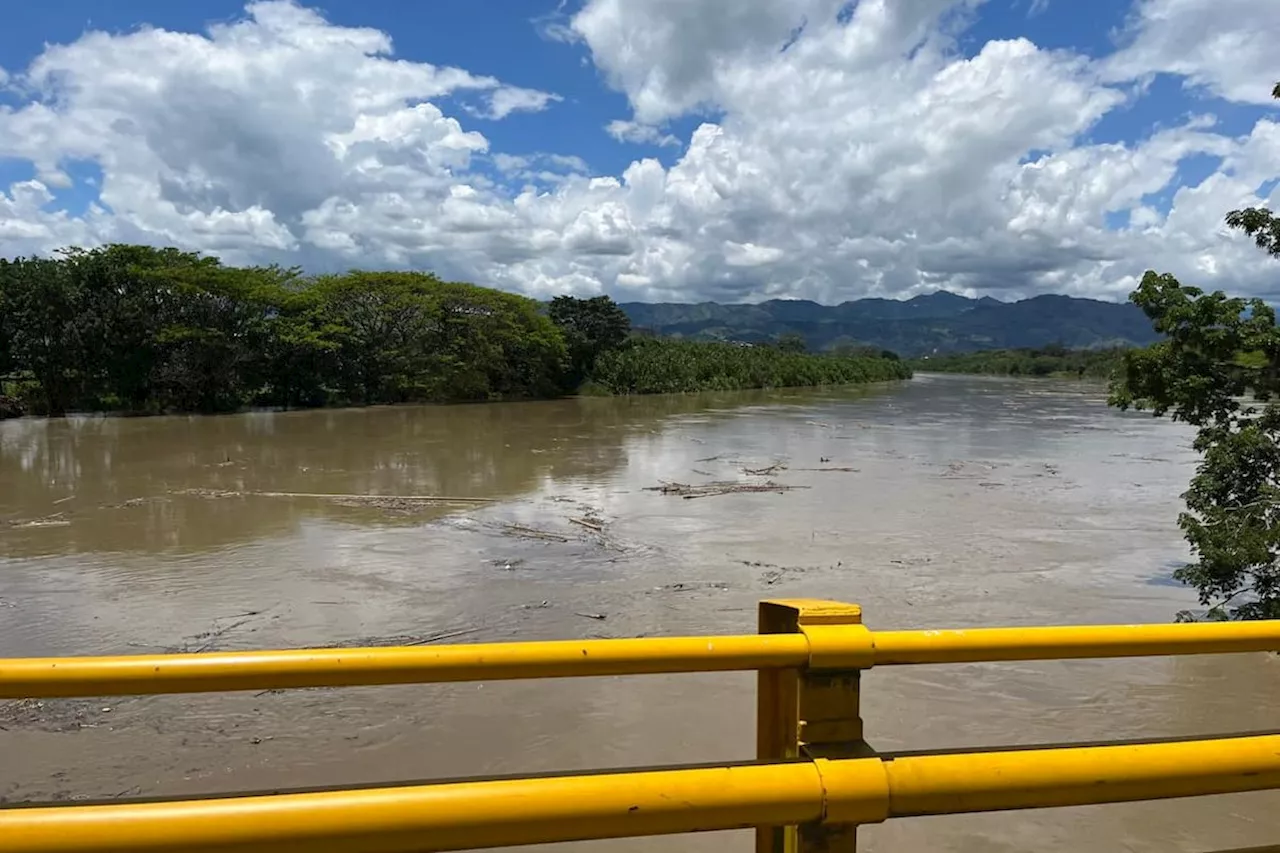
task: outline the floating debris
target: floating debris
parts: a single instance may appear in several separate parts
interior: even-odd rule
[[[720,481],[695,485],[676,483],[663,483],[659,486],[645,487],[645,491],[656,491],[666,495],[678,495],[685,499],[699,498],[738,493],[781,493],[792,490],[810,488],[806,486],[785,485],[771,481],[761,484],[745,483],[730,481]]]
[[[482,632],[486,628],[480,627],[467,627],[458,629],[444,630],[426,634],[403,634],[359,637],[318,646],[316,648],[368,648],[413,646],[424,645],[471,635]]]
[[[169,498],[161,496],[153,496],[149,497],[138,497],[129,499],[122,502],[111,504],[104,504],[99,507],[102,509],[110,509],[131,508],[156,503],[169,503]]]
[[[65,518],[63,513],[59,512],[52,515],[34,519],[26,520],[16,520],[8,522],[10,527],[18,529],[25,529],[68,526],[72,523]]]
[[[725,582],[677,582],[657,587],[650,591],[652,593],[663,593],[692,592],[702,590],[714,590],[721,591],[729,589],[729,584]]]
[[[105,712],[100,700],[86,699],[20,699],[0,702],[0,731],[21,730],[33,730],[58,733],[71,732],[87,728],[96,728],[103,723],[101,715]]]
[[[777,463],[760,469],[743,468],[743,473],[752,476],[771,476],[787,469],[787,466],[780,463]]]
[[[241,491],[194,488],[174,491],[174,493],[210,498],[255,497],[311,499],[332,500],[346,505],[379,506],[393,505],[400,506],[414,503],[431,504],[488,504],[498,502],[496,498],[432,495],[373,495],[255,491]]]
[[[524,538],[565,543],[571,541],[569,536],[516,523],[505,523],[500,525],[500,529],[506,534]]]

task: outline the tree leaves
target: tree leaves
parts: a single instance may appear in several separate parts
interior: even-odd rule
[[[789,353],[776,347],[635,338],[622,348],[605,353],[597,362],[592,381],[614,394],[680,393],[698,391],[851,384],[909,378],[912,372],[902,361],[887,358]]]
[[[566,296],[557,296],[552,299],[548,307],[548,315],[564,337],[568,348],[569,368],[566,378],[566,385],[572,391],[591,373],[600,355],[621,345],[627,338],[631,330],[631,323],[626,313],[607,295],[584,300]]]
[[[1176,571],[1173,577],[1197,588],[1208,619],[1280,618],[1280,408],[1280,335],[1274,310],[1260,299],[1245,300],[1182,285],[1173,276],[1149,271],[1130,297],[1167,339],[1146,349],[1129,352],[1109,398],[1113,406],[1151,411],[1156,416],[1168,415],[1199,428],[1193,446],[1203,455],[1184,497],[1187,509],[1178,519],[1196,560]],[[1269,254],[1280,257],[1280,222],[1267,208],[1250,208],[1227,213],[1227,226],[1244,232]],[[1180,622],[1191,617],[1186,611],[1179,614]],[[1280,83],[1273,94],[1280,99]]]
[[[542,397],[558,394],[566,351],[561,335],[531,299],[467,284],[446,282],[423,273],[359,272],[310,279],[280,267],[234,267],[173,249],[115,245],[92,250],[68,249],[53,257],[0,261],[0,363],[25,391],[33,412],[59,415],[70,409],[218,412],[249,405],[298,406]]]

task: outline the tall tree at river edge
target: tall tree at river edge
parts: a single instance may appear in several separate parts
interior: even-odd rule
[[[1198,589],[1201,604],[1207,607],[1206,619],[1280,619],[1280,400],[1280,335],[1274,309],[1260,299],[1238,299],[1180,284],[1172,275],[1148,271],[1131,297],[1167,339],[1144,349],[1131,351],[1112,386],[1111,405],[1163,414],[1198,427],[1193,445],[1202,458],[1184,496],[1187,510],[1178,517],[1195,559],[1175,572],[1175,578]],[[1267,208],[1248,208],[1227,213],[1226,224],[1252,237],[1260,249],[1280,259],[1280,218]],[[1279,83],[1271,94],[1280,100]],[[1183,610],[1179,620],[1194,618]]]

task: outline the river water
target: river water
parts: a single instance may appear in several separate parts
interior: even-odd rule
[[[1194,461],[1185,427],[1108,409],[1099,385],[924,375],[894,387],[464,406],[272,413],[203,418],[25,420],[0,423],[0,657],[423,642],[444,635],[456,642],[754,632],[756,602],[767,597],[821,597],[862,603],[867,624],[876,629],[1167,621],[1196,600],[1168,577],[1186,553],[1174,520]],[[744,759],[754,752],[754,675],[714,674],[0,704],[0,801],[116,798]],[[888,668],[866,675],[862,700],[869,742],[885,751],[1231,733],[1271,728],[1280,688],[1280,662],[1262,655]],[[1167,802],[898,821],[860,831],[862,849],[874,851],[1205,851],[1274,841],[1280,831],[1280,796],[1270,792]],[[749,832],[580,845],[613,850],[749,850]],[[797,490],[686,499],[646,489],[661,482],[764,481],[768,478]],[[492,504],[440,506],[363,495],[486,497]]]

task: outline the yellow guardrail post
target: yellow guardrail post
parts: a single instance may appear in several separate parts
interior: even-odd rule
[[[807,668],[761,671],[758,678],[757,757],[762,760],[811,759],[846,759],[873,755],[864,740],[859,707],[860,670],[874,664],[874,646],[870,632],[862,624],[859,605],[819,600],[773,600],[760,603],[759,628],[761,634],[800,633],[808,639],[809,659]],[[799,826],[757,828],[756,853],[852,853],[856,848],[856,824],[821,821]]]

